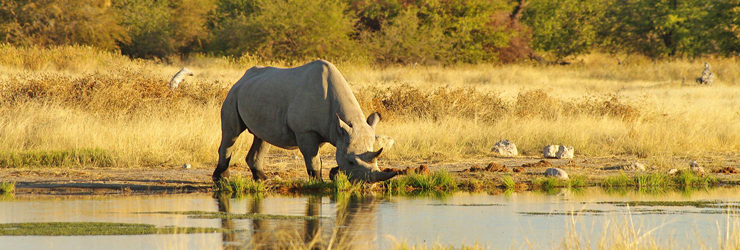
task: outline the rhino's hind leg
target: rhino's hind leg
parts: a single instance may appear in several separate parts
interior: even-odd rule
[[[323,142],[318,134],[312,132],[308,133],[298,134],[296,136],[297,142],[299,149],[303,155],[309,177],[313,179],[317,179],[321,180],[321,172],[322,164],[319,155],[319,148]]]
[[[214,182],[218,182],[223,178],[229,176],[228,169],[232,154],[234,143],[242,132],[247,129],[246,126],[236,112],[229,112],[229,109],[222,109],[222,117],[221,121],[222,137],[218,152],[219,154],[219,158],[217,166],[213,173],[212,178]]]
[[[229,175],[228,169],[231,158],[234,143],[238,137],[238,133],[236,136],[227,136],[227,133],[223,133],[222,137],[222,141],[218,151],[219,155],[219,158],[217,166],[213,173],[212,177],[214,182],[217,182],[223,178],[228,177]]]
[[[266,180],[267,178],[262,169],[263,160],[270,148],[270,144],[266,143],[260,138],[254,137],[254,139],[250,149],[246,157],[246,161],[251,171],[254,180]]]

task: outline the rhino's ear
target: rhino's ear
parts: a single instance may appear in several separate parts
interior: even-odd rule
[[[335,113],[338,126],[337,125],[337,130],[340,135],[346,135],[350,133],[351,127],[341,119],[337,112]]]
[[[367,119],[367,123],[374,129],[375,129],[376,125],[380,122],[381,118],[380,114],[377,112],[375,112],[370,115],[369,115]]]

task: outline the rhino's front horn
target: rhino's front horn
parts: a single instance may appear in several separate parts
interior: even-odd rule
[[[371,170],[366,168],[355,168],[353,169],[341,170],[348,176],[350,180],[355,181],[359,180],[371,183],[383,181],[387,180],[399,174],[395,172],[383,172],[375,170]]]
[[[372,176],[373,181],[371,182],[379,182],[384,181],[390,179],[394,177],[399,173],[395,172],[387,172],[373,171]]]

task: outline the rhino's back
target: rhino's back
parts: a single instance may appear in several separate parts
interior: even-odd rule
[[[240,117],[251,133],[271,144],[284,148],[295,148],[297,144],[294,134],[313,130],[323,135],[330,122],[329,117],[331,107],[332,97],[326,93],[332,72],[337,70],[327,61],[315,61],[305,65],[294,68],[256,67],[250,69],[235,85],[228,95],[233,97]]]

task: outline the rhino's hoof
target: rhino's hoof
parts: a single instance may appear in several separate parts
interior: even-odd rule
[[[330,180],[334,181],[337,174],[338,174],[339,168],[340,167],[335,167],[331,169],[329,175]]]
[[[220,172],[217,170],[215,171],[214,172],[212,178],[214,182],[214,183],[218,183],[221,180],[229,177],[229,172],[227,171],[229,170],[218,173]]]

